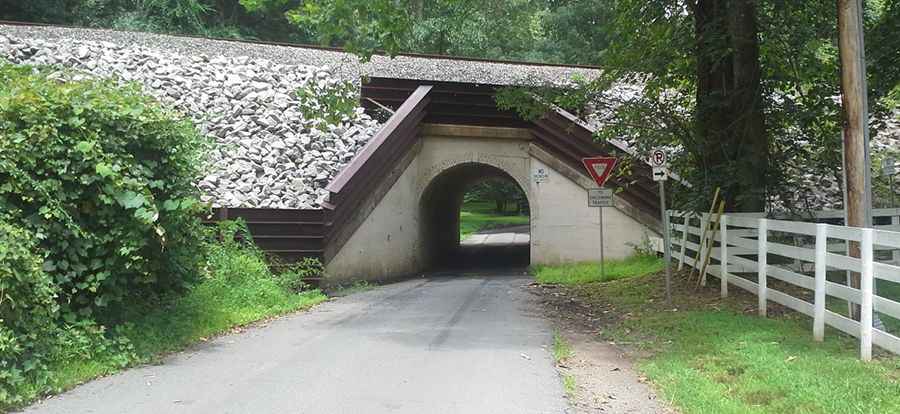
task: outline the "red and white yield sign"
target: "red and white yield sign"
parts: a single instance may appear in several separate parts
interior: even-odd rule
[[[613,157],[589,157],[581,159],[584,165],[599,187],[603,187],[610,175],[617,162],[617,158]]]

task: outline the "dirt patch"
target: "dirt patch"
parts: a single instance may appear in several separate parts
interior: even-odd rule
[[[600,336],[604,325],[612,323],[619,317],[613,312],[601,306],[581,302],[564,288],[553,286],[544,286],[535,284],[529,288],[539,299],[545,313],[554,324],[559,333],[571,346],[572,355],[557,364],[561,377],[574,384],[567,396],[575,412],[579,414],[596,413],[675,413],[676,411],[660,400],[644,378],[637,373],[626,350],[602,340]]]

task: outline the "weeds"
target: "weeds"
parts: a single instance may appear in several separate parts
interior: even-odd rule
[[[557,332],[553,336],[553,350],[552,352],[555,363],[559,364],[563,362],[569,358],[573,355],[573,350],[571,346],[568,341]]]

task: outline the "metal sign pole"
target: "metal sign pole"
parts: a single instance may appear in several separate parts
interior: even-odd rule
[[[599,213],[600,240],[600,269],[601,281],[605,281],[605,270],[604,245],[603,222],[603,207],[598,207]]]
[[[670,233],[668,215],[666,206],[665,187],[665,182],[668,178],[667,161],[667,156],[666,151],[662,148],[655,148],[650,152],[649,163],[653,168],[652,178],[659,183],[660,209],[664,248],[666,304],[671,306],[672,300],[671,252]],[[685,222],[685,232],[686,230],[687,222]]]
[[[588,173],[594,180],[599,188],[588,189],[588,207],[599,207],[598,215],[600,239],[600,272],[601,280],[605,280],[605,255],[603,225],[603,207],[614,207],[614,190],[604,188],[604,184],[610,175],[617,162],[617,158],[611,157],[588,157],[581,159]]]
[[[659,189],[661,212],[661,220],[663,228],[664,257],[665,265],[665,279],[666,301],[667,305],[672,305],[672,296],[671,253],[670,235],[667,210],[666,208],[665,185],[665,181],[659,181]]]

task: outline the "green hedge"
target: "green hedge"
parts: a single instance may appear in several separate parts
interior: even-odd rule
[[[64,316],[71,321],[132,296],[145,297],[183,288],[196,277],[202,259],[201,244],[196,242],[201,208],[194,182],[200,173],[204,142],[190,122],[144,95],[136,85],[120,86],[109,80],[77,79],[70,73],[0,63],[0,210],[7,215],[6,219],[32,232],[44,254],[42,268],[56,284]]]

